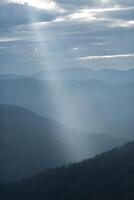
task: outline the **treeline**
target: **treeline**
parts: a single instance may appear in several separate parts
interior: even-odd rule
[[[40,200],[103,200],[133,200],[134,198],[134,142],[130,142],[122,147],[113,149],[114,150],[99,155],[94,158],[84,161],[80,163],[71,164],[68,166],[64,166],[60,168],[56,168],[52,170],[48,170],[45,172],[35,177],[22,181],[18,183],[1,185],[0,190],[0,199],[5,200]]]

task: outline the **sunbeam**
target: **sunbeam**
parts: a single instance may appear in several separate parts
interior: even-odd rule
[[[134,199],[134,178],[133,174],[134,160],[134,85],[134,1],[129,0],[27,0],[0,0],[0,200],[67,200],[116,199],[121,200]],[[125,143],[127,144],[121,147]]]
[[[66,147],[63,148],[68,149],[66,153],[67,161],[78,161],[82,159],[87,158],[89,155],[89,148],[84,141],[82,143],[82,132],[77,131],[73,128],[77,128],[81,129],[84,127],[81,127],[83,120],[83,116],[86,111],[83,107],[81,108],[77,108],[80,106],[76,103],[80,101],[79,100],[80,96],[76,95],[75,97],[75,89],[74,92],[70,94],[69,87],[69,82],[63,81],[59,81],[63,78],[57,73],[56,81],[55,79],[54,81],[51,72],[51,70],[45,70],[45,66],[47,65],[45,58],[46,54],[49,54],[51,47],[48,46],[48,44],[43,42],[45,37],[45,35],[43,32],[43,27],[47,26],[49,24],[45,23],[40,24],[38,23],[32,23],[30,26],[31,28],[33,40],[35,40],[37,44],[36,48],[37,48],[42,60],[42,67],[45,71],[45,76],[47,80],[46,83],[48,90],[48,95],[50,99],[50,108],[51,112],[47,113],[47,110],[45,114],[49,117],[53,118],[58,121],[63,123],[65,125],[70,125],[68,126],[72,129],[65,129],[59,128],[60,135],[56,135],[56,138],[60,136],[62,140],[66,143]],[[57,65],[56,61],[51,63],[53,69]],[[31,20],[32,21],[36,21],[35,20],[34,16],[30,16]],[[60,49],[60,44],[58,44],[58,45]],[[43,93],[43,90],[39,92]],[[61,57],[65,55],[60,55]],[[83,100],[83,104],[84,106],[84,102]],[[54,35],[53,38],[54,40]],[[72,130],[71,132],[69,131]]]

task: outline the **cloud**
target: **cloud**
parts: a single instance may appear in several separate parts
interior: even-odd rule
[[[132,54],[126,54],[112,55],[97,56],[89,56],[78,58],[80,60],[85,60],[83,61],[90,60],[88,61],[93,60],[102,60],[109,59],[124,58],[130,58],[128,57],[134,58],[134,53],[130,53]]]
[[[119,5],[113,4],[110,8],[109,6],[105,7],[88,7],[94,3],[95,6],[96,5],[95,1],[83,1],[79,0],[78,2],[80,5],[84,3],[88,3],[88,5],[83,8],[78,8],[76,3],[73,2],[75,1],[66,1],[61,0],[57,1],[46,0],[7,0],[8,2],[0,4],[0,22],[2,26],[15,25],[33,23],[33,22],[52,21],[61,22],[70,20],[77,21],[83,21],[87,22],[94,21],[104,21],[113,23],[111,19],[117,18],[115,19],[122,19],[124,16],[124,12],[125,14],[125,18],[129,19],[130,21],[132,17],[134,12],[134,7],[123,7]],[[59,4],[74,4],[75,6],[75,10],[69,10],[69,9],[65,11],[61,5]],[[118,21],[114,23],[117,27],[119,21]],[[99,0],[99,2],[104,3],[104,0]]]
[[[76,9],[80,7],[87,6],[94,6],[95,4],[95,0],[89,0],[91,1],[87,0],[77,0],[77,4],[74,0],[67,0],[69,1],[65,0],[56,0],[54,1],[66,8],[74,9],[75,8]]]
[[[72,0],[55,0],[56,2],[64,7],[69,9],[73,9],[75,10],[79,8],[86,7],[94,8],[95,7],[99,7],[97,8],[103,7],[101,8],[112,6],[116,6],[118,5],[126,7],[127,6],[134,6],[134,2],[131,0],[117,0],[119,1],[115,0],[77,0],[77,4],[76,1]]]
[[[53,20],[54,19],[58,16],[61,15],[55,11],[55,12],[52,10],[48,10],[40,9],[30,6],[26,4],[10,3],[1,3],[0,6],[0,21],[1,27],[4,27],[14,25],[26,24],[34,22],[49,21]]]
[[[91,22],[95,22],[97,21],[102,22],[106,22],[110,23],[113,28],[115,23],[117,27],[118,25],[121,27],[119,24],[119,21],[121,25],[122,24],[126,22],[127,25],[127,19],[128,21],[128,25],[132,26],[132,23],[129,23],[129,20],[132,21],[131,19],[132,17],[132,13],[134,13],[134,7],[124,7],[114,6],[116,7],[98,8],[87,8],[76,10],[75,11],[63,16],[57,17],[58,18],[54,21],[60,22],[67,21],[76,21]],[[123,25],[122,26],[123,28]],[[124,26],[125,28],[125,25]]]
[[[0,37],[0,43],[8,42],[12,42],[20,40],[18,38],[10,37]]]
[[[24,5],[28,4],[26,5],[33,7],[40,9],[49,10],[49,11],[62,12],[63,10],[57,3],[51,0],[10,0],[7,2],[14,3]]]
[[[132,0],[118,0],[118,4],[125,6],[129,6],[127,5],[131,6],[134,6],[134,1]],[[116,0],[115,2],[117,2]]]
[[[36,5],[34,6],[19,3],[4,3],[0,0],[0,22],[1,26],[0,33],[0,72],[15,72],[32,73],[44,69],[80,66],[100,69],[101,68],[109,68],[126,69],[133,68],[134,58],[133,53],[129,53],[134,51],[134,27],[134,5],[126,2],[128,1],[119,0],[117,6],[117,1],[112,0],[113,3],[108,4],[105,6],[101,6],[95,2],[100,2],[100,0],[77,0],[77,2],[73,0],[53,0],[57,6],[64,9],[64,12],[58,12],[58,9],[54,11],[52,5],[51,9],[39,9]],[[93,62],[83,62],[83,60],[91,61]]]
[[[96,8],[82,9],[91,13],[100,13],[108,12],[112,12],[116,11],[114,12],[119,11],[134,10],[134,7],[122,7],[116,6],[112,7],[100,8]]]
[[[112,22],[109,26],[112,28],[120,27],[123,28],[133,28],[134,26],[134,20],[116,20]]]

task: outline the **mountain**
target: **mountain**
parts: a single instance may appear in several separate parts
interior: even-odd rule
[[[40,115],[46,116],[61,122],[67,126],[73,128],[78,129],[85,132],[107,134],[114,136],[130,138],[134,137],[133,131],[134,129],[134,125],[133,121],[134,117],[134,109],[133,105],[134,99],[134,82],[115,84],[107,84],[103,82],[98,80],[92,79],[85,81],[39,81],[32,79],[20,79],[16,80],[0,80],[0,104],[8,104],[17,105],[28,109]]]
[[[42,71],[32,76],[32,78],[34,78],[38,80],[73,80],[82,81],[90,79],[94,79],[102,81],[113,84],[114,83],[120,83],[132,81],[134,80],[134,69],[127,70],[125,71],[120,70],[108,69],[94,70],[87,68],[83,67],[76,67],[72,68],[67,68],[58,70]]]
[[[48,168],[57,166],[74,161],[78,161],[94,155],[100,152],[104,151],[124,142],[124,140],[104,135],[93,135],[77,131],[78,130],[69,129],[53,120],[43,117],[39,116],[34,113],[23,108],[7,105],[0,105],[0,170],[0,182],[7,182],[21,179],[22,178],[34,175]]]
[[[53,200],[75,200],[73,199],[82,200],[124,200],[128,199],[130,200],[134,199],[134,141],[128,143],[120,148],[116,148],[110,151],[97,156],[94,158],[78,163],[72,164],[68,166],[63,166],[63,167],[50,170],[31,178],[23,180],[17,183],[4,185],[0,185],[0,196],[2,200],[7,200],[11,199],[18,200],[42,200],[46,199]]]
[[[15,80],[24,78],[28,78],[29,76],[17,74],[0,74],[0,80]]]
[[[93,79],[111,84],[124,83],[129,82],[133,82],[134,78],[134,69],[124,70],[105,69],[97,70],[93,70],[88,68],[82,67],[75,67],[73,68],[65,68],[57,70],[46,70],[39,72],[35,74],[29,75],[11,74],[0,74],[0,80],[8,79],[11,80],[15,80],[25,78],[31,78],[37,80],[41,80],[41,81],[45,80],[70,81],[85,81],[91,79]]]

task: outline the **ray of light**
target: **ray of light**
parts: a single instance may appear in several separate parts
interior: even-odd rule
[[[68,83],[64,81],[57,81],[52,80],[52,76],[51,71],[46,71],[45,78],[46,76],[48,81],[46,82],[47,86],[49,92],[50,100],[53,103],[49,105],[52,107],[50,108],[53,114],[49,115],[49,113],[45,113],[50,117],[56,116],[54,118],[64,124],[70,124],[70,127],[80,127],[81,119],[82,119],[82,115],[81,110],[83,113],[83,108],[78,108],[77,103],[79,100],[77,95],[77,97],[72,93],[70,94]],[[59,132],[63,132],[60,136],[62,140],[66,143],[66,147],[62,147],[66,149],[67,149],[67,161],[78,161],[81,159],[87,158],[89,155],[89,150],[88,152],[89,147],[87,147],[86,143],[82,142],[82,133],[76,133],[76,131],[69,129],[59,129]],[[37,46],[38,50],[38,51],[41,55],[43,65],[45,71],[45,69],[46,62],[45,59],[45,53],[50,51],[50,49],[47,45],[49,44],[43,43],[45,35],[42,31],[42,29],[37,26],[37,23],[33,23],[32,25],[31,23],[31,28],[33,36],[38,42]],[[57,75],[56,80],[61,80],[61,76],[57,73]],[[31,20],[33,21],[34,16],[31,16]],[[56,62],[51,65],[56,66]],[[60,135],[56,135],[57,138]],[[65,55],[61,55],[61,57],[63,56]],[[43,93],[43,89],[41,92]],[[84,101],[83,104],[84,106]]]

